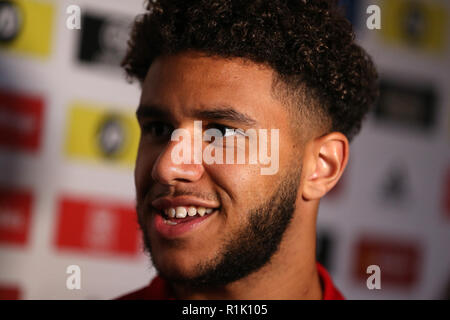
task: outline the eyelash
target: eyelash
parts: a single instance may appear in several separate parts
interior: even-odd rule
[[[141,125],[141,129],[143,134],[147,134],[157,138],[170,137],[174,129],[171,125],[160,121],[150,121],[152,122],[145,123]],[[223,137],[226,137],[228,132],[229,132],[246,136],[246,134],[240,129],[239,129],[221,124],[215,123],[211,123],[207,125],[207,129],[217,129],[222,133]],[[161,133],[161,129],[164,131]],[[168,129],[165,132],[164,129]],[[160,127],[164,126],[164,128]],[[159,132],[157,132],[159,128]]]
[[[220,124],[216,123],[212,123],[207,126],[208,129],[216,129],[220,131],[222,133],[223,137],[226,137],[227,132],[231,131],[234,132],[238,132],[238,130],[236,128]]]
[[[166,136],[169,137],[173,131],[173,127],[172,126],[160,121],[154,121],[142,124],[141,129],[143,133],[143,134],[147,134],[157,138],[161,138]],[[159,132],[158,134],[157,132],[159,128],[160,130],[163,125],[164,127],[163,129],[163,133]],[[165,132],[164,129],[168,129]]]

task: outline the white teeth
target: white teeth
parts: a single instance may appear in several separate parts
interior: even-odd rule
[[[206,214],[212,213],[215,209],[213,208],[198,207],[192,206],[187,207],[181,206],[173,208],[173,207],[165,209],[165,214],[170,218],[177,218],[181,219],[186,217],[188,216],[192,217],[198,214],[201,218],[202,217]]]
[[[206,208],[203,207],[199,207],[197,210],[197,212],[200,216],[204,216],[206,211]]]
[[[164,223],[170,225],[177,225],[177,223],[169,220],[164,220]]]
[[[187,214],[187,211],[185,207],[177,207],[176,210],[176,217],[179,218],[185,218]]]
[[[197,214],[197,210],[194,206],[190,206],[187,211],[188,215],[191,216],[195,216]]]
[[[168,216],[171,218],[175,218],[176,214],[176,210],[173,208],[169,208],[167,212]]]

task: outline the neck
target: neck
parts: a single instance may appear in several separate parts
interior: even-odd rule
[[[267,264],[260,269],[244,278],[217,289],[211,289],[194,291],[186,287],[176,286],[172,287],[176,297],[180,299],[190,299],[243,300],[250,299],[267,300],[284,299],[288,300],[307,299],[322,299],[322,291],[316,266],[315,247],[315,220],[316,214],[306,214],[315,208],[317,213],[318,204],[303,204],[298,207],[292,221],[285,234],[278,250]]]

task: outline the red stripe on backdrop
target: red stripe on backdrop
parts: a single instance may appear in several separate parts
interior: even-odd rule
[[[43,117],[44,103],[42,99],[38,97],[26,96],[26,95],[0,91],[0,146],[16,150],[23,150],[35,152],[40,148],[43,122]]]
[[[128,255],[134,256],[139,252],[140,246],[140,234],[136,220],[136,215],[134,206],[128,204],[108,202],[102,200],[88,199],[81,199],[67,196],[60,199],[58,214],[58,219],[55,244],[58,249],[62,251],[67,250],[90,254],[95,253],[100,253],[116,255]]]
[[[19,288],[15,286],[8,286],[0,285],[0,300],[17,300],[21,299],[21,292]]]
[[[10,190],[0,189],[0,244],[12,244],[25,246],[28,240],[29,234],[31,214],[31,210],[33,199],[31,192],[22,190]]]
[[[406,240],[388,236],[381,234],[380,235],[366,236],[360,239],[356,246],[356,254],[353,267],[353,272],[355,277],[358,281],[367,279],[369,276],[367,273],[367,267],[371,265],[376,265],[380,267],[381,273],[382,285],[408,288],[416,284],[420,276],[422,257],[421,248],[418,242],[412,239]]]

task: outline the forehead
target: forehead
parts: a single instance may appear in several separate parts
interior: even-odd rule
[[[167,108],[169,112],[179,115],[186,115],[191,110],[220,105],[227,105],[258,119],[262,122],[273,120],[275,114],[280,114],[281,103],[273,94],[272,86],[273,80],[273,70],[269,68],[238,58],[227,59],[216,57],[209,57],[193,53],[186,53],[177,55],[158,57],[151,66],[144,81],[141,99],[141,105],[159,105]]]

